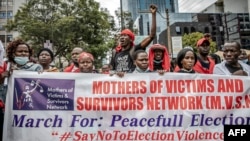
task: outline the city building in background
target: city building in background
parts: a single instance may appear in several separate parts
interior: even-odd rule
[[[221,15],[223,16],[222,20],[223,20],[224,36],[225,40],[235,40],[241,43],[242,47],[242,48],[250,50],[250,28],[249,13],[226,13]]]
[[[4,46],[6,46],[8,42],[13,41],[11,40],[19,35],[18,32],[13,31],[9,32],[7,32],[3,26],[7,24],[7,20],[13,18],[14,16],[17,12],[21,5],[22,6],[25,2],[26,4],[27,0],[0,0],[0,39],[2,42]]]
[[[166,30],[166,10],[168,10],[170,14],[171,13],[176,13],[174,12],[178,11],[178,5],[177,0],[121,0],[121,4],[123,9],[123,11],[127,11],[131,13],[132,18],[134,22],[134,28],[137,28],[138,32],[138,35],[142,35],[141,36],[145,35],[149,35],[149,31],[151,23],[151,18],[152,18],[150,13],[149,10],[150,5],[153,4],[157,5],[158,9],[158,13],[159,13],[163,16],[161,17],[157,16],[157,31],[158,33],[165,28]]]
[[[193,31],[197,31],[206,33],[210,33],[213,41],[217,43],[217,48],[219,51],[226,40],[236,40],[240,42],[245,49],[250,49],[250,23],[249,18],[250,4],[250,0],[241,0],[237,1],[233,0],[120,0],[121,11],[126,11],[131,13],[131,18],[133,22],[133,27],[137,30],[136,35],[143,37],[149,35],[151,23],[151,15],[149,12],[149,7],[152,3],[158,6],[157,21],[157,37],[153,42],[163,44],[169,47],[169,40],[168,36],[173,37],[178,36],[182,36],[186,33],[190,33]],[[20,6],[27,2],[29,0],[0,0],[0,39],[5,46],[14,38],[15,38],[19,35],[16,31],[7,32],[4,28],[4,26],[7,22],[7,20],[13,18]],[[108,10],[104,8],[101,8],[102,11],[108,12]],[[168,27],[170,27],[170,33],[167,32]],[[123,20],[126,22],[126,19]]]
[[[217,49],[220,50],[221,46],[224,42],[222,41],[231,40],[235,40],[241,43],[242,47],[242,48],[250,50],[250,23],[249,19],[250,5],[250,0],[242,0],[238,1],[230,0],[215,0],[212,4],[211,1],[203,1],[206,2],[210,2],[209,6],[199,10],[197,11],[192,11],[192,9],[188,10],[191,11],[195,13],[220,13],[222,14],[217,14],[217,17],[211,17],[210,22],[212,26],[212,33],[211,31],[212,38],[217,44]],[[183,0],[178,0],[183,2],[185,1]]]
[[[171,53],[173,49],[171,41],[172,37],[180,37],[186,34],[194,32],[211,33],[211,39],[215,42],[217,46],[217,50],[221,50],[225,41],[228,40],[236,40],[240,42],[245,49],[250,49],[250,28],[249,18],[250,0],[241,0],[239,1],[231,0],[168,0],[120,0],[124,11],[128,11],[132,13],[132,15],[134,22],[134,28],[138,28],[137,36],[144,36],[149,34],[149,28],[151,24],[151,15],[148,10],[150,4],[155,4],[158,6],[157,25],[157,38],[153,43],[158,43],[166,45]]]

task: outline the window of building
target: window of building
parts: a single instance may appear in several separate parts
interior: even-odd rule
[[[191,27],[191,33],[196,32],[196,29],[193,27]]]
[[[7,39],[6,37],[7,41],[7,42],[11,42],[13,38],[13,36],[11,35],[7,35]],[[0,35],[0,40],[3,42],[5,42],[5,35]]]
[[[244,29],[245,28],[244,24],[240,24],[240,29]]]
[[[245,24],[245,29],[250,29],[250,24]]]
[[[4,27],[5,23],[0,23],[0,31],[4,31],[6,29]]]
[[[6,12],[1,11],[0,14],[0,19],[6,19]],[[8,19],[13,17],[13,15],[12,11],[8,11],[7,13],[7,17]]]
[[[1,7],[5,7],[6,5],[6,1],[1,1]]]
[[[249,22],[249,17],[245,17],[245,22]]]
[[[13,6],[13,0],[8,0],[8,6]]]
[[[181,30],[180,26],[176,26],[175,28],[176,32],[177,35],[181,35]]]
[[[9,0],[11,1],[8,1],[8,6],[13,6],[13,0]]]
[[[188,27],[184,27],[184,34],[189,34],[189,30]]]
[[[7,35],[7,42],[11,42],[13,40],[13,36],[11,35]]]
[[[0,3],[2,7],[6,7],[6,3],[9,5],[7,6],[13,6],[13,0],[1,0]],[[7,1],[8,2],[6,2],[6,1]]]
[[[3,19],[7,17],[5,16],[6,14],[6,12],[0,12],[0,19]]]
[[[210,27],[205,27],[204,30],[205,33],[210,33],[209,28]]]

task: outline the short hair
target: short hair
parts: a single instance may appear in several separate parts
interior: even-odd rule
[[[101,68],[104,68],[102,67],[107,66],[109,69],[110,67],[110,65],[108,64],[103,64]]]
[[[139,53],[146,53],[146,54],[148,53],[144,50],[140,49],[138,50],[136,50],[133,54],[132,58],[134,59],[132,60],[136,60],[138,56]]]
[[[206,38],[210,38],[211,36],[211,34],[209,33],[204,33],[204,37]]]
[[[235,41],[226,41],[224,45],[225,48],[225,44],[228,43],[235,43],[238,50],[241,50],[241,44],[237,41],[233,40]]]
[[[50,49],[46,48],[43,48],[40,50],[39,51],[37,54],[38,60],[40,55],[43,51],[47,51],[50,55],[51,59],[51,63],[52,62],[54,58],[54,54],[53,53]]]
[[[177,58],[177,64],[180,69],[184,67],[182,66],[181,62],[184,58],[187,52],[190,51],[194,54],[195,63],[193,64],[195,65],[197,61],[197,55],[196,54],[192,49],[188,48],[183,48],[178,54],[176,60]]]

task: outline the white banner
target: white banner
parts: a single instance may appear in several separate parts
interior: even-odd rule
[[[218,76],[197,74],[192,75],[188,74],[168,73],[163,76],[158,75],[157,73],[137,74],[127,74],[122,78],[101,74],[63,73],[48,73],[38,74],[35,72],[19,71],[15,71],[12,76],[8,91],[4,125],[3,141],[92,141],[151,140],[195,140],[200,141],[223,140],[223,125],[250,125],[250,114],[249,110],[250,106],[249,85],[250,81],[249,77]]]

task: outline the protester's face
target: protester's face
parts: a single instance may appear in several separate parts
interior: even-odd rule
[[[104,65],[102,68],[102,73],[104,74],[108,74],[110,69],[108,65]]]
[[[126,34],[121,34],[120,37],[120,44],[122,47],[126,47],[126,46],[130,45],[131,41],[130,37]]]
[[[82,50],[83,49],[78,48],[74,48],[76,49],[73,49],[71,53],[71,57],[73,62],[78,62],[79,54],[81,54]]]
[[[52,59],[49,52],[47,51],[42,51],[38,57],[38,60],[40,64],[50,64],[52,60]]]
[[[241,50],[241,54],[239,56],[239,60],[242,60],[247,59],[247,54],[245,50]]]
[[[187,51],[184,57],[181,62],[183,68],[187,70],[188,70],[192,69],[195,63],[195,56],[193,52],[191,51]]]
[[[19,44],[21,45],[18,45],[14,53],[14,56],[17,57],[29,57],[30,56],[29,51],[29,50],[28,46],[24,44]]]
[[[147,53],[144,53],[142,52],[138,54],[137,58],[134,63],[135,63],[135,65],[139,68],[143,70],[147,70],[149,61],[148,62],[148,57]]]
[[[154,52],[154,60],[160,61],[161,59],[162,61],[163,55],[163,51],[159,49],[155,49]]]
[[[204,56],[208,55],[210,51],[210,46],[207,42],[203,42],[198,48],[199,53]]]
[[[81,58],[78,63],[79,63],[79,66],[80,72],[87,73],[92,73],[93,69],[93,63],[90,57],[86,56],[85,56]]]
[[[224,58],[228,64],[236,64],[234,63],[238,62],[238,58],[241,52],[239,48],[237,47],[236,43],[225,43],[224,48],[223,54]]]

